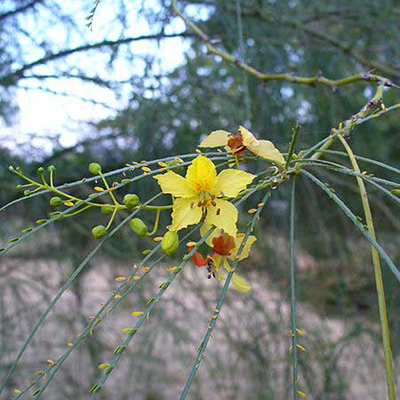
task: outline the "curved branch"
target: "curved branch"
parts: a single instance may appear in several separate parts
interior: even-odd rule
[[[393,87],[400,88],[394,83],[388,79],[378,75],[367,73],[362,73],[350,76],[345,78],[334,80],[325,77],[320,73],[313,77],[302,77],[289,74],[266,74],[247,64],[228,53],[218,49],[213,45],[209,36],[203,31],[178,8],[177,0],[172,0],[172,9],[174,13],[180,17],[191,30],[193,30],[197,37],[204,42],[209,52],[219,56],[226,61],[237,66],[250,75],[264,82],[273,81],[284,81],[306,85],[312,85],[321,84],[334,88],[348,84],[358,82],[374,82],[389,87]],[[400,76],[396,71],[391,71],[390,75]],[[377,64],[372,66],[378,68]],[[347,54],[350,51],[346,48]]]
[[[31,2],[25,5],[14,9],[15,10],[8,11],[2,14],[0,14],[0,21],[1,21],[7,18],[15,15],[19,13],[24,12],[33,7],[37,4],[44,2],[44,0],[32,0]]]
[[[180,37],[191,37],[193,34],[185,32],[170,34],[161,34],[143,35],[135,37],[129,37],[113,41],[107,40],[93,44],[88,44],[60,51],[56,53],[50,53],[43,57],[30,63],[24,65],[20,68],[0,78],[0,85],[7,86],[11,86],[15,84],[18,79],[22,79],[25,72],[37,66],[66,57],[73,54],[90,50],[97,49],[104,47],[112,47],[137,41],[146,40],[155,40]]]

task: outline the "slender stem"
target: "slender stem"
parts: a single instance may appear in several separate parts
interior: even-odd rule
[[[159,223],[159,219],[161,211],[161,209],[157,209],[156,212],[156,218],[153,230],[146,235],[148,236],[152,236],[157,232]]]
[[[103,182],[112,200],[117,207],[119,204],[114,195],[112,192],[112,188],[111,190],[106,179],[102,173],[100,171],[100,175]]]
[[[371,251],[377,292],[383,345],[386,379],[388,391],[388,398],[391,400],[396,400],[395,386],[394,379],[392,354],[390,346],[389,328],[383,282],[379,255],[376,249],[371,244]],[[363,180],[359,177],[356,178],[359,188],[368,230],[371,236],[376,240],[376,236],[373,221],[372,215],[366,190]],[[339,139],[346,150],[349,156],[353,168],[356,172],[361,173],[359,167],[352,150],[344,138],[339,134]]]
[[[239,171],[240,170],[240,166],[237,155],[234,155],[236,167]]]
[[[220,57],[225,61],[234,65],[241,69],[248,74],[263,82],[274,81],[285,81],[297,84],[310,85],[320,84],[335,88],[341,86],[357,82],[375,82],[379,84],[382,83],[388,87],[398,87],[397,85],[388,79],[381,76],[368,73],[363,73],[354,75],[340,79],[334,80],[325,77],[319,74],[313,77],[306,77],[296,76],[289,74],[272,74],[264,73],[249,65],[230,54],[224,51],[218,49],[213,45],[209,36],[203,31],[177,7],[177,0],[172,0],[172,9],[198,37],[206,46],[209,52]],[[390,72],[390,74],[396,75],[393,70],[389,71],[385,70],[386,73]],[[377,66],[383,70],[380,65]]]
[[[107,231],[110,227],[113,221],[118,210],[118,206],[117,205],[114,209],[110,219],[106,227],[106,229]]]
[[[194,362],[192,368],[180,397],[180,400],[185,400],[188,394],[202,360],[220,312],[225,300],[226,295],[233,275],[235,273],[237,264],[245,244],[253,229],[256,221],[269,198],[271,196],[272,190],[269,189],[262,200],[262,204],[254,215],[252,219],[241,244],[238,250],[237,255],[232,265],[231,270],[228,274],[213,314],[202,342],[199,348],[198,353]]]
[[[296,176],[293,176],[290,205],[290,291],[291,313],[291,327],[292,345],[293,389],[293,396],[294,400],[298,400],[298,360],[297,362],[298,354],[297,347],[298,341],[298,337],[296,317],[296,292],[295,287],[296,283],[295,270],[295,252],[294,245],[295,235],[294,231],[295,221],[295,188]]]
[[[382,83],[378,85],[376,92],[374,96],[360,111],[344,122],[344,126],[343,130],[345,135],[349,135],[352,128],[353,128],[355,121],[367,117],[376,106],[382,101],[383,95],[383,85]],[[315,160],[319,159],[323,153],[323,151],[327,150],[341,134],[342,129],[340,127],[339,131],[335,131],[328,139],[318,150],[311,158]]]
[[[64,215],[65,218],[69,217],[74,216],[92,207],[91,205],[88,205],[76,211],[69,214]]]
[[[297,121],[295,128],[294,126],[293,131],[293,133],[291,142],[285,166],[285,169],[287,169],[289,165],[291,160],[294,153],[295,147],[300,129],[301,127]]]
[[[172,209],[173,207],[173,205],[159,206],[153,206],[143,205],[139,208],[143,209],[158,210],[163,210]]]
[[[400,283],[400,272],[394,263],[384,250],[359,220],[357,217],[337,195],[333,192],[331,188],[326,185],[308,171],[301,169],[299,172],[311,180],[321,188],[339,207],[344,213],[353,223],[360,231],[369,243],[376,249],[396,278]]]

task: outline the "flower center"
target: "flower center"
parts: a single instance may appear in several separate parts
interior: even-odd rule
[[[243,138],[241,134],[239,133],[235,135],[231,135],[229,139],[228,140],[228,147],[230,147],[234,154],[238,154],[244,151],[246,148],[243,144]]]
[[[223,234],[218,237],[213,239],[213,251],[218,254],[224,256],[228,256],[235,247],[235,242],[233,237],[225,233],[221,233]]]

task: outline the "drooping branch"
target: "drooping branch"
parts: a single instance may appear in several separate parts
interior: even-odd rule
[[[177,0],[172,0],[172,11],[177,14],[196,35],[201,40],[205,43],[207,50],[211,53],[219,56],[226,61],[237,66],[250,75],[263,82],[274,81],[284,81],[306,85],[312,85],[321,84],[334,88],[356,82],[374,82],[378,84],[382,84],[387,87],[400,87],[388,79],[378,75],[364,72],[341,79],[333,80],[325,77],[320,73],[312,77],[304,77],[288,74],[270,74],[264,73],[251,66],[228,53],[217,48],[213,45],[210,37],[203,31],[178,8]],[[391,71],[391,75],[398,75],[395,71]]]
[[[9,17],[13,16],[17,14],[22,13],[28,10],[36,5],[44,2],[44,0],[32,0],[32,1],[24,5],[14,9],[1,14],[0,15],[0,21],[1,21]]]
[[[0,77],[0,86],[13,86],[20,79],[24,79],[24,73],[29,70],[37,66],[43,65],[49,62],[64,58],[73,54],[106,47],[112,48],[113,47],[137,41],[148,40],[156,40],[181,37],[191,37],[193,34],[185,32],[169,34],[160,33],[162,34],[143,35],[134,37],[129,37],[113,41],[105,40],[101,42],[79,46],[57,52],[50,53],[30,63],[24,65],[18,69],[11,72],[4,76]]]

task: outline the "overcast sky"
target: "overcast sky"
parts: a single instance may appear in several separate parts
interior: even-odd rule
[[[90,128],[82,122],[89,121],[94,122],[113,115],[127,105],[128,95],[132,90],[132,85],[127,86],[117,95],[111,90],[90,84],[84,84],[78,79],[48,79],[44,82],[33,79],[24,79],[17,91],[16,101],[20,111],[12,127],[2,127],[0,135],[3,144],[18,153],[22,153],[33,146],[45,152],[51,152],[52,144],[45,138],[59,136],[59,144],[63,146],[73,145],[82,134]],[[76,1],[61,2],[67,14],[72,15],[77,26],[84,34],[83,38],[79,33],[70,37],[68,48],[87,43],[100,42],[105,39],[112,40],[120,38],[121,28],[115,20],[114,0],[103,0],[95,13],[92,31],[85,27],[85,19],[91,7],[81,8],[88,2]],[[111,70],[104,67],[108,56],[96,51],[89,53],[79,53],[68,58],[72,69],[75,62],[90,75],[98,75],[104,78],[119,81],[126,80],[133,74],[142,75],[145,64],[139,57],[131,62],[121,59],[116,62]],[[171,38],[158,42],[154,40],[140,41],[130,44],[133,54],[141,56],[152,54],[157,55],[158,59],[154,66],[160,72],[170,71],[183,62],[183,55],[189,44],[180,38]],[[25,29],[38,41],[43,37],[65,42],[65,31],[61,23],[51,26],[44,21],[43,26],[37,26],[37,20],[28,16],[22,16],[22,22]],[[160,27],[151,27],[143,16],[138,15],[137,8],[132,1],[132,7],[128,15],[128,28],[123,37],[136,36],[158,33]],[[36,49],[26,40],[24,51],[30,61],[42,57],[43,53]],[[172,24],[166,28],[166,34],[183,32],[186,28],[180,19],[174,19]],[[58,64],[53,63],[34,69],[35,74],[46,74],[54,72],[53,67]],[[186,11],[199,17],[199,9],[188,9]],[[155,0],[148,0],[149,6],[158,4]],[[37,135],[32,141],[31,134]],[[47,91],[60,93],[58,95]]]

